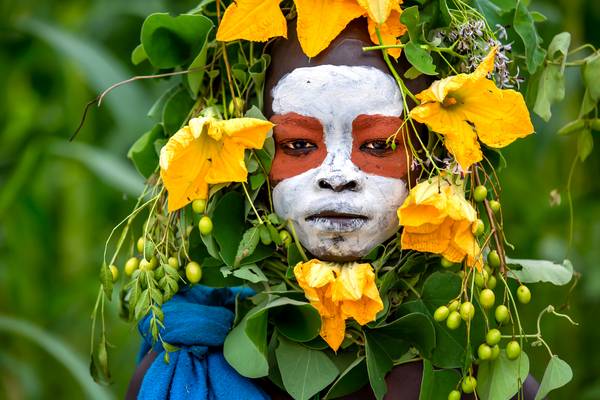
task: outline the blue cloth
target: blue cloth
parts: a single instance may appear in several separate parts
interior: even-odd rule
[[[237,296],[244,298],[253,294],[251,289],[231,288],[215,289],[196,285],[179,293],[163,305],[164,325],[160,332],[163,340],[180,349],[169,354],[169,363],[164,362],[164,350],[160,342],[152,344],[152,336],[150,332],[150,316],[146,316],[137,326],[144,339],[140,352],[140,357],[144,356],[151,348],[159,354],[145,374],[137,399],[150,400],[185,400],[189,399],[210,400],[269,400],[268,396],[249,379],[238,374],[224,359],[222,345],[233,323],[234,314],[228,307],[233,307]]]

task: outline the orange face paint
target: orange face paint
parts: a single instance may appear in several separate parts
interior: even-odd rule
[[[327,153],[322,125],[317,119],[291,112],[281,115],[274,115],[270,120],[275,123],[274,134],[276,146],[276,151],[271,171],[270,178],[275,184],[284,179],[292,177],[319,166],[325,160]],[[351,160],[358,168],[367,173],[400,179],[405,178],[408,170],[407,158],[402,133],[398,133],[396,137],[397,146],[394,151],[386,145],[386,140],[400,129],[403,121],[398,117],[378,115],[360,115],[352,122],[352,149]]]
[[[324,140],[323,128],[321,124],[316,118],[305,116],[295,113],[289,113],[281,115],[274,115],[270,120],[277,125],[274,128],[274,135],[276,150],[270,174],[270,179],[275,183],[287,178],[298,175],[310,169],[318,167],[325,159],[327,152]]]
[[[400,117],[377,115],[363,115],[356,116],[352,124],[352,131],[353,139],[351,159],[354,164],[360,168],[364,172],[380,176],[402,179],[406,177],[408,169],[407,156],[404,144],[404,137],[403,132],[399,132],[402,125],[403,121]],[[396,133],[396,150],[386,145],[386,140]]]

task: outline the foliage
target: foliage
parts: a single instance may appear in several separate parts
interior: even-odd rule
[[[9,106],[5,96],[1,105],[8,111],[2,120],[3,153],[6,157],[1,176],[2,181],[3,245],[11,251],[2,254],[2,271],[0,303],[2,312],[21,313],[64,335],[81,352],[85,352],[84,336],[87,312],[94,298],[91,293],[96,275],[88,265],[95,265],[102,249],[96,243],[110,231],[111,219],[103,216],[114,213],[112,218],[120,218],[132,204],[132,200],[123,201],[113,190],[127,194],[133,187],[119,182],[119,173],[99,177],[94,169],[63,151],[60,158],[50,151],[46,141],[54,136],[64,139],[71,133],[78,120],[83,104],[95,93],[130,75],[123,66],[112,71],[124,71],[120,77],[113,77],[102,71],[95,76],[105,77],[107,82],[93,84],[91,91],[84,87],[83,78],[102,65],[91,61],[82,73],[61,59],[35,38],[17,39],[17,44],[26,46],[27,52],[18,53],[18,64],[2,63],[12,98]],[[519,156],[534,154],[540,165],[565,165],[561,157],[569,143],[539,135],[532,143],[560,143],[562,147],[546,147],[543,152],[525,144],[508,152],[508,162],[513,164],[509,171],[523,171],[520,177],[505,177],[503,208],[507,220],[524,220],[522,226],[507,227],[512,240],[520,245],[519,256],[556,258],[556,254],[548,250],[548,243],[560,234],[557,222],[566,219],[566,208],[535,207],[545,203],[545,197],[552,187],[538,185],[543,171],[518,166],[527,158],[530,166],[532,158]],[[123,157],[126,148],[143,132],[150,130],[131,107],[139,105],[145,110],[147,99],[160,94],[150,85],[133,84],[124,87],[107,97],[107,105],[121,101],[121,105],[99,110],[98,117],[92,115],[78,139],[88,141]],[[124,18],[125,10],[113,11],[125,27],[113,26],[100,31],[96,40],[115,47],[122,64],[128,60],[125,50],[135,48],[141,22],[139,17]],[[119,347],[111,352],[116,359],[114,376],[118,384],[115,390],[120,396],[133,368],[132,356],[135,346],[127,341],[131,336],[130,329],[123,325],[113,324],[111,335]],[[558,325],[543,336],[559,345],[559,351],[576,369],[576,384],[557,392],[566,398],[568,393],[582,393],[582,382],[593,380],[594,357],[577,359],[573,351],[564,353],[565,347],[578,345],[550,339],[565,336],[565,325]],[[64,393],[64,397],[72,397],[75,390],[53,382],[60,372],[53,372],[45,378],[41,371],[49,362],[11,335],[8,348],[11,355],[22,354],[39,373],[35,380],[43,385],[44,393]],[[73,14],[91,20],[102,21],[109,11],[88,10],[84,5],[70,4],[66,11],[53,11],[64,14],[60,20],[73,28]],[[172,101],[170,110],[182,109],[176,104],[191,105],[195,98],[188,93],[193,87],[188,76],[175,86],[172,78],[161,84],[178,87],[179,99],[165,98]],[[593,243],[595,233],[591,224],[583,233],[587,237],[576,237],[577,251],[575,258],[586,257],[591,260],[595,250],[585,243]],[[593,187],[582,190],[587,179],[592,182],[593,167],[588,171],[577,171],[573,193],[583,193],[593,199]],[[597,212],[592,201],[580,196],[575,202],[580,219]],[[540,192],[524,205],[511,195],[522,192],[525,182],[537,181],[526,193],[534,188]],[[587,305],[576,312],[584,314],[596,302],[590,282],[584,295],[578,294],[575,300]],[[156,106],[154,115],[171,127],[171,133],[186,116],[170,119],[171,113],[160,113],[164,108]],[[365,363],[358,357],[338,379],[365,368]],[[225,279],[221,271],[222,265],[212,265],[208,262],[203,265],[206,275],[211,267],[217,280]],[[119,93],[138,88],[142,94],[133,101],[128,101]],[[30,73],[36,83],[51,77],[43,86],[47,92],[34,90],[28,78]],[[208,243],[205,258],[209,258],[211,250],[218,256],[219,244],[200,237]],[[141,5],[139,15],[146,15],[154,11],[166,11],[164,6],[149,9],[149,5]],[[553,181],[556,188],[566,181],[566,175],[558,173]],[[68,54],[69,59],[77,57],[90,62],[91,56],[73,52]],[[480,8],[494,11],[494,2],[481,2]],[[46,61],[33,63],[27,56],[28,51]],[[144,230],[135,220],[130,228],[139,235]],[[581,332],[574,331],[573,336],[593,335],[584,326]],[[119,118],[130,127],[122,129],[112,123]],[[132,172],[131,168],[119,165],[123,177]],[[97,33],[92,22],[86,29],[90,36]],[[231,267],[223,270],[232,274],[229,279],[241,270]],[[262,56],[258,69],[263,71],[268,61]],[[150,72],[148,65],[141,63],[138,71]],[[581,148],[589,148],[589,136],[585,136]],[[56,282],[38,278],[51,273]],[[282,222],[266,222],[267,226],[280,227]],[[107,318],[113,319],[116,310],[111,307]],[[178,6],[175,12],[182,12],[191,7]],[[133,248],[133,242],[128,238],[124,247]],[[113,37],[133,39],[120,43]],[[236,71],[236,79],[249,78]],[[107,160],[105,167],[117,165],[111,160]],[[57,107],[68,112],[58,116]],[[115,261],[120,266],[124,260],[121,256]],[[44,40],[52,40],[53,36],[44,34]],[[545,221],[542,212],[553,217]],[[258,185],[264,178],[254,178]],[[9,54],[3,52],[2,56],[6,61]],[[249,271],[252,264],[245,258]],[[586,163],[596,162],[592,156]],[[256,251],[265,247],[258,243]],[[578,260],[578,268],[586,264]],[[52,11],[40,10],[39,15]],[[95,41],[80,39],[87,44]],[[75,286],[82,290],[69,290]],[[87,49],[97,49],[92,44]],[[208,75],[198,80],[212,78]],[[230,112],[224,108],[221,113]],[[278,236],[272,235],[273,242]],[[543,370],[538,368],[540,377]],[[568,75],[565,84],[569,85]]]

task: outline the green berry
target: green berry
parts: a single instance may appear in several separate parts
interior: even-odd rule
[[[485,289],[480,292],[479,300],[481,305],[484,309],[488,309],[492,308],[495,302],[495,295],[493,291],[489,289]]]
[[[230,101],[228,105],[228,111],[230,115],[232,115],[237,111],[242,112],[245,104],[244,100],[240,98],[236,97]]]
[[[450,268],[456,265],[457,264],[453,262],[444,257],[442,257],[440,263],[443,268]]]
[[[448,307],[450,312],[458,310],[460,306],[460,302],[457,300],[453,300],[449,305]]]
[[[497,269],[500,265],[500,258],[497,251],[493,250],[488,253],[487,259],[489,266],[493,269]]]
[[[456,390],[452,390],[448,395],[448,400],[459,400],[461,399],[461,395],[460,391]]]
[[[112,277],[112,281],[115,282],[117,281],[119,276],[119,272],[118,268],[114,265],[110,265],[109,268],[111,272]]]
[[[285,247],[287,247],[291,244],[292,240],[292,238],[288,231],[283,230],[279,232],[279,233],[281,241]]]
[[[434,314],[434,318],[436,321],[441,322],[445,320],[448,316],[450,312],[447,306],[440,306],[435,310]]]
[[[460,314],[461,318],[465,321],[469,321],[472,320],[475,314],[475,309],[472,303],[470,302],[465,302],[461,304],[460,309]]]
[[[507,344],[506,351],[507,358],[510,360],[514,360],[518,358],[520,356],[521,352],[521,348],[519,342],[515,340],[512,340]]]
[[[473,193],[474,200],[477,202],[482,202],[486,199],[488,192],[487,188],[483,185],[478,185],[475,189]]]
[[[452,330],[456,329],[460,326],[461,322],[461,317],[458,311],[452,311],[448,316],[446,322],[447,327]]]
[[[491,200],[489,203],[491,209],[494,213],[498,213],[499,212],[501,208],[501,203],[496,200]]]
[[[480,360],[486,360],[490,359],[492,355],[492,351],[491,347],[487,344],[483,343],[478,348],[478,356]]]
[[[201,214],[205,212],[206,208],[206,199],[197,199],[192,202],[192,208],[195,214]]]
[[[200,265],[196,262],[195,261],[191,261],[186,265],[185,272],[186,277],[189,282],[193,284],[197,283],[201,280],[202,276],[202,269]]]
[[[477,382],[475,378],[471,376],[466,376],[468,377],[464,377],[461,383],[461,387],[463,392],[469,394],[474,392],[476,388],[477,384]]]
[[[500,324],[504,324],[508,322],[509,322],[510,318],[509,309],[504,305],[500,305],[496,308],[495,313],[495,317],[496,321]]]
[[[500,349],[499,345],[495,345],[491,347],[492,353],[490,360],[494,360],[497,359],[500,353]]]
[[[531,293],[528,287],[524,285],[520,285],[517,290],[517,297],[519,301],[523,304],[528,304],[531,300]]]
[[[486,335],[486,342],[489,346],[493,346],[498,344],[500,342],[501,338],[501,332],[497,329],[493,329],[489,330]]]
[[[125,273],[127,276],[131,276],[136,269],[138,269],[139,263],[139,259],[135,257],[132,257],[126,261],[124,268]]]
[[[471,227],[472,233],[476,236],[480,236],[484,233],[485,229],[485,225],[483,221],[480,219],[476,219],[478,220],[474,221]]]
[[[201,234],[205,236],[210,234],[212,232],[213,228],[213,223],[210,217],[206,216],[203,216],[200,220],[198,224],[199,230]]]
[[[491,277],[490,275],[487,281],[487,288],[492,289],[492,290],[496,287],[497,283],[497,281],[496,277],[492,275]]]
[[[143,237],[139,237],[136,243],[136,248],[139,253],[143,253],[144,249],[144,242],[145,242]]]
[[[483,288],[488,280],[488,276],[489,276],[488,272],[484,269],[481,273],[479,272],[475,272],[475,285],[479,288]]]
[[[169,257],[167,262],[169,266],[175,269],[179,269],[180,266],[178,261],[176,257]]]

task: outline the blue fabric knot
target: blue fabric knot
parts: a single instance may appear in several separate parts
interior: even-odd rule
[[[180,349],[169,354],[169,363],[164,362],[164,350],[160,342],[152,344],[152,336],[150,330],[150,315],[141,320],[138,327],[143,339],[139,356],[139,360],[152,348],[158,355],[146,373],[139,392],[138,399],[149,400],[182,400],[186,399],[227,400],[268,400],[269,398],[253,381],[238,374],[224,359],[222,345],[233,323],[234,314],[231,310],[237,296],[244,298],[254,294],[253,290],[246,288],[227,288],[217,289],[196,285],[188,289],[183,290],[162,306],[164,317],[164,327],[159,331],[164,341]]]

